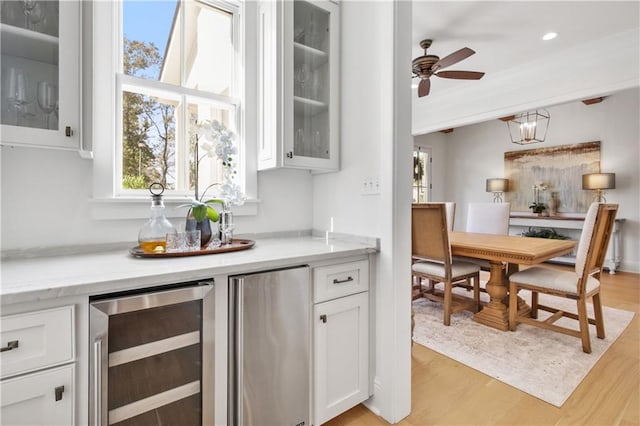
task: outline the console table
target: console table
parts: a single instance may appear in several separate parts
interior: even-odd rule
[[[521,235],[526,232],[529,228],[544,229],[552,229],[557,230],[558,234],[565,235],[574,240],[579,240],[584,223],[584,217],[576,216],[540,216],[511,214],[509,225],[509,235]],[[619,266],[621,261],[622,231],[622,225],[626,219],[616,218],[603,266],[608,269],[610,274],[615,274],[616,270]],[[554,258],[549,261],[560,263],[575,265],[575,251],[569,255]]]

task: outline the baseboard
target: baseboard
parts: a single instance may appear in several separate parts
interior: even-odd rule
[[[616,271],[620,271],[634,273],[640,273],[640,262],[626,261],[622,261]]]

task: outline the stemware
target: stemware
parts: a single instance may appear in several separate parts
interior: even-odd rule
[[[31,16],[30,16],[36,6],[37,2],[36,0],[22,0],[22,4],[23,10],[25,16],[24,23],[25,21],[24,28],[29,29],[33,29],[32,27]]]
[[[16,125],[20,126],[20,120],[21,116],[25,110],[27,105],[33,101],[30,95],[28,80],[26,73],[21,68],[9,67],[7,71],[6,84],[6,95],[9,106],[11,110],[16,112]]]
[[[39,106],[45,113],[45,128],[48,129],[50,128],[50,114],[56,110],[57,102],[57,88],[45,81],[39,81],[37,87],[37,101]]]
[[[40,23],[45,19],[46,15],[44,8],[44,5],[39,2],[36,2],[28,15],[29,23],[29,29],[33,30],[37,30]]]
[[[295,77],[297,82],[300,88],[299,95],[305,98],[306,94],[306,84],[309,80],[310,76],[310,69],[309,64],[303,63],[298,67]]]

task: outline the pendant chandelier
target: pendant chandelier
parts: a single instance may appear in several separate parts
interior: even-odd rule
[[[544,142],[546,135],[550,119],[549,113],[546,110],[542,109],[529,112],[522,113],[509,118],[507,122],[508,127],[512,143],[523,145],[535,143]]]

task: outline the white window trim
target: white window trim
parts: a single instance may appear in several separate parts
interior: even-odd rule
[[[93,33],[92,48],[92,85],[91,138],[93,149],[93,198],[89,199],[92,219],[135,219],[148,217],[149,207],[149,194],[121,195],[115,186],[116,162],[116,139],[117,89],[115,73],[119,59],[119,44],[117,38],[121,32],[119,28],[114,32],[115,25],[120,22],[118,1],[94,1],[92,12]],[[239,97],[244,100],[244,106],[240,111],[236,120],[245,141],[240,150],[240,173],[244,178],[246,200],[244,206],[233,206],[233,212],[238,215],[256,215],[259,201],[257,190],[257,145],[250,142],[255,140],[257,132],[256,125],[256,76],[248,73],[256,70],[255,11],[255,2],[241,2],[239,11],[244,18],[244,26],[238,18],[233,28],[244,35],[239,38],[244,54],[239,63],[240,70],[247,70],[240,84]],[[184,217],[185,213],[184,209],[172,208],[189,201],[190,197],[174,196],[166,196],[165,201],[168,217]]]

